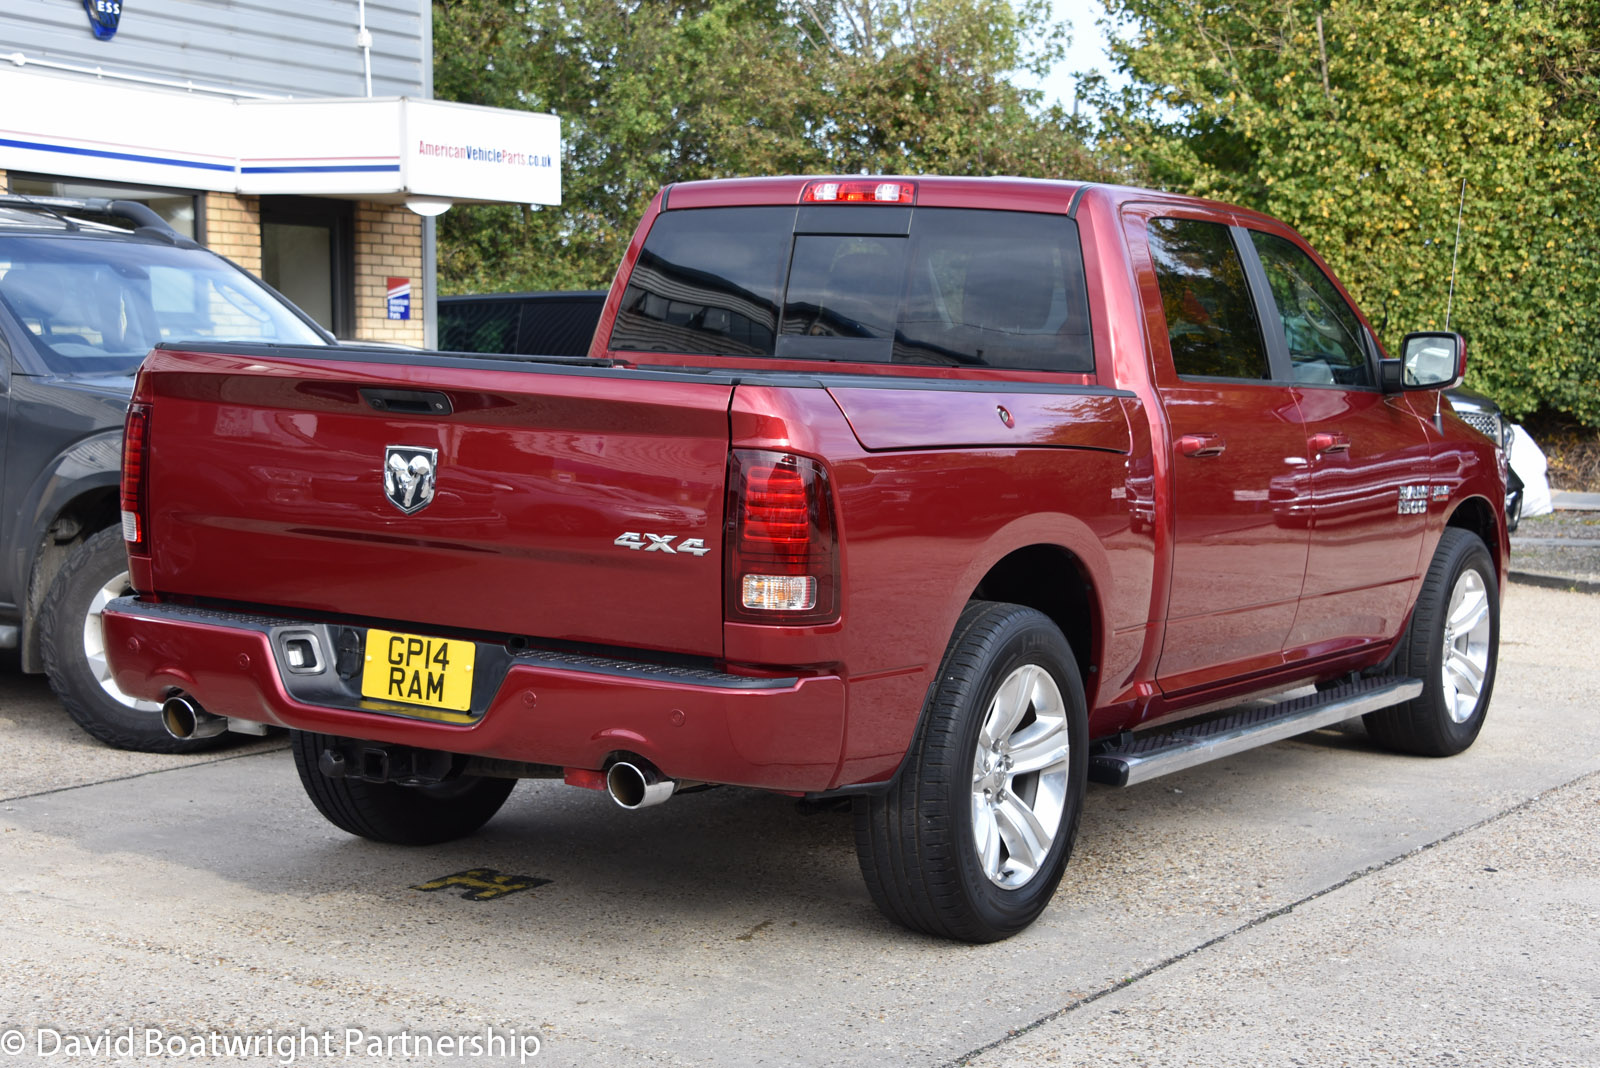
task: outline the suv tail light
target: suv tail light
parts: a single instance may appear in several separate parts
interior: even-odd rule
[[[726,615],[729,620],[771,623],[812,623],[832,620],[838,616],[838,554],[832,495],[825,471],[818,461],[792,454],[765,450],[734,450],[730,457],[726,547]]]
[[[148,533],[147,494],[147,467],[149,420],[149,405],[134,403],[129,406],[124,430],[121,476],[120,502],[123,537],[130,552],[143,553],[147,551],[146,540]]]

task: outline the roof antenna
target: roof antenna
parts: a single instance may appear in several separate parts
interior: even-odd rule
[[[1462,182],[1454,249],[1452,257],[1452,266],[1447,304],[1447,309],[1444,329],[1448,332],[1453,304],[1453,292],[1455,287],[1457,263],[1461,241],[1461,230],[1467,181],[1464,177]]]
[[[1462,219],[1464,214],[1464,204],[1467,182],[1464,176],[1462,182],[1454,248],[1452,255],[1452,264],[1447,301],[1447,308],[1444,329],[1448,332],[1453,306],[1453,298],[1461,238]],[[1442,430],[1442,410],[1444,394],[1441,389],[1435,393],[1436,408],[1433,422]]]

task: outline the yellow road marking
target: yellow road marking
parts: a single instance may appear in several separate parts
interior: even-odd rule
[[[462,899],[478,901],[492,900],[519,891],[533,888],[550,883],[549,879],[523,875],[508,875],[491,868],[474,868],[415,885],[411,889],[428,892],[450,889],[462,889]]]

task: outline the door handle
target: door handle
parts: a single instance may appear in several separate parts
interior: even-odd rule
[[[1179,450],[1186,456],[1197,457],[1220,456],[1225,450],[1225,443],[1219,434],[1208,433],[1183,434],[1178,441]]]
[[[1313,455],[1321,455],[1331,453],[1347,453],[1351,445],[1348,436],[1343,433],[1319,432],[1312,435],[1307,442]]]

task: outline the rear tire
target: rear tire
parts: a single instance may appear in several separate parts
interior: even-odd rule
[[[1041,612],[1011,604],[972,601],[963,612],[943,660],[924,720],[896,782],[883,794],[856,797],[854,811],[858,859],[871,896],[884,914],[901,925],[938,936],[976,943],[999,941],[1028,927],[1047,906],[1061,877],[1076,835],[1087,778],[1087,718],[1081,678],[1071,650],[1059,629]]]
[[[132,592],[128,577],[126,550],[119,526],[98,531],[76,548],[51,583],[39,616],[41,654],[51,686],[72,718],[93,737],[116,748],[157,753],[188,753],[213,748],[227,740],[226,735],[203,739],[174,739],[163,729],[160,703],[131,698],[112,682],[101,626],[101,612],[108,601]]]
[[[310,801],[329,822],[350,834],[380,842],[403,845],[431,845],[460,839],[474,833],[500,809],[517,782],[513,779],[472,776],[460,776],[435,785],[411,786],[349,778],[330,778],[320,771],[318,761],[323,750],[340,739],[321,734],[291,730],[291,743],[296,769]]]
[[[1423,694],[1405,703],[1363,716],[1370,737],[1392,750],[1416,755],[1451,756],[1470,748],[1483,727],[1492,694],[1498,650],[1500,597],[1494,565],[1486,546],[1476,535],[1458,528],[1446,528],[1429,568],[1396,661],[1397,672],[1423,680]]]

